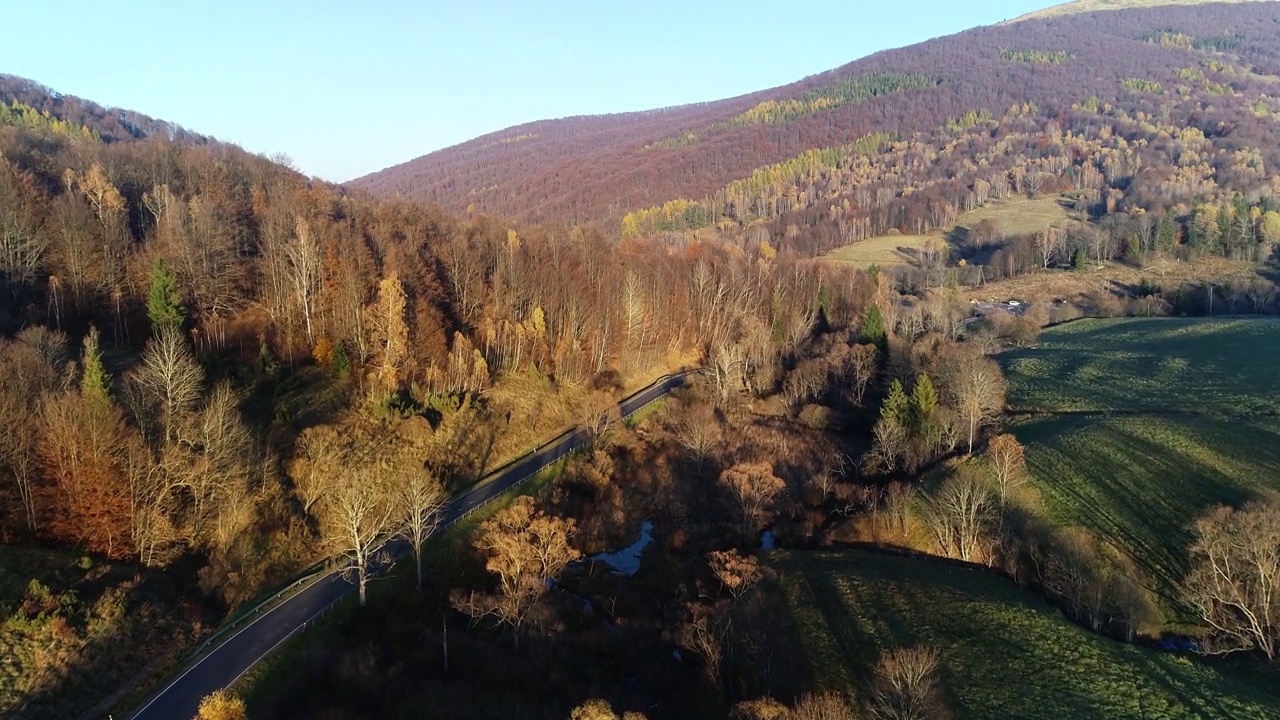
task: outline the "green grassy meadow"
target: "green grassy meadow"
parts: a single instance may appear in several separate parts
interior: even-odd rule
[[[770,563],[780,574],[778,581],[801,640],[802,650],[795,659],[817,688],[859,694],[882,648],[925,644],[940,652],[942,687],[957,720],[1019,718],[1052,720],[1094,718],[1280,718],[1280,690],[1267,670],[1246,664],[1174,655],[1109,640],[1070,623],[1055,609],[1008,580],[982,571],[932,560],[855,551],[776,553]]]
[[[1036,347],[1011,350],[998,356],[1010,381],[1008,405],[1013,412],[1172,412],[1243,415],[1280,413],[1280,372],[1276,372],[1275,358],[1280,356],[1280,319],[1260,318],[1166,318],[1132,319],[1086,319],[1045,330]]]
[[[825,262],[865,269],[871,266],[888,267],[917,264],[920,253],[931,240],[940,248],[947,248],[947,239],[941,232],[930,235],[887,235],[870,238],[837,248],[820,259]]]
[[[1148,576],[1148,586],[1168,611],[1176,609],[1177,584],[1187,571],[1187,549],[1194,540],[1190,526],[1205,511],[1216,504],[1239,505],[1263,491],[1280,491],[1280,417],[1224,419],[1204,416],[1092,416],[1056,415],[1032,418],[1011,428],[1027,449],[1027,464],[1049,520],[1058,525],[1086,527],[1100,538],[1125,551]]]
[[[1195,519],[1215,504],[1239,505],[1256,496],[1280,490],[1280,382],[1272,360],[1280,350],[1280,320],[1221,318],[1083,320],[1045,330],[1037,347],[1012,350],[998,356],[1009,378],[1009,409],[1026,414],[1009,428],[1026,447],[1027,464],[1045,516],[1053,525],[1086,528],[1099,539],[1125,552],[1144,573],[1140,580],[1155,600],[1167,629],[1183,629],[1195,621],[1177,602],[1178,585],[1187,572],[1187,550],[1194,539],[1190,528]]]

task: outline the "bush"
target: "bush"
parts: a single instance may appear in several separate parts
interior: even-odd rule
[[[832,424],[833,413],[830,408],[816,404],[809,404],[804,407],[799,415],[799,421],[805,426],[815,430],[826,430],[830,428]]]

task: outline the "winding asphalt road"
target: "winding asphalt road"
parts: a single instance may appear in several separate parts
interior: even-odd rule
[[[324,576],[246,625],[207,653],[196,659],[162,690],[153,696],[132,716],[132,720],[188,720],[195,716],[202,698],[233,683],[254,665],[355,588],[338,570]],[[582,446],[587,438],[585,431],[578,430],[561,436],[526,457],[496,471],[468,490],[454,497],[446,506],[443,528],[447,526]],[[665,377],[620,403],[621,415],[628,416],[665,395],[684,382],[684,374]],[[405,550],[400,549],[392,554],[399,557]]]

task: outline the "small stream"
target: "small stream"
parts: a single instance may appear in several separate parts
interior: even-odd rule
[[[646,520],[643,524],[639,538],[630,545],[614,552],[602,552],[591,556],[591,560],[608,565],[615,574],[633,576],[639,571],[642,551],[653,541],[652,535],[653,525],[651,521]]]

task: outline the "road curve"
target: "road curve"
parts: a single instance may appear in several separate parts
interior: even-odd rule
[[[162,690],[151,697],[131,716],[131,720],[186,720],[195,717],[201,698],[232,684],[264,657],[356,587],[335,571],[314,582],[249,623],[207,653],[195,660]],[[496,471],[474,486],[456,496],[446,505],[444,523],[450,524],[580,447],[586,441],[586,434],[579,430],[561,436],[528,456]],[[665,377],[624,400],[620,405],[621,415],[629,416],[683,384],[684,374]]]

